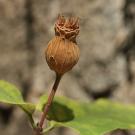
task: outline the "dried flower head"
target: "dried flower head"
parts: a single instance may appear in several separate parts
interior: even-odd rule
[[[48,46],[45,52],[46,60],[50,68],[56,72],[58,74],[63,74],[68,71],[71,70],[74,65],[78,62],[79,58],[79,53],[80,55],[79,49],[76,42],[76,37],[79,33],[79,22],[78,18],[71,17],[67,19],[66,20],[64,16],[59,15],[55,24],[55,36],[48,44]]]
[[[72,41],[75,41],[76,39],[76,37],[79,33],[79,19],[74,17],[70,17],[69,19],[65,19],[65,17],[60,15],[59,15],[57,20],[55,24],[55,34],[56,36],[60,36],[66,39],[68,39]]]

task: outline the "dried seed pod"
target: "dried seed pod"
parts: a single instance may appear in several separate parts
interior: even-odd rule
[[[79,53],[80,55],[79,49],[76,42],[76,37],[79,33],[79,27],[78,18],[73,18],[66,19],[62,16],[58,16],[58,18],[55,25],[55,36],[48,44],[48,46],[45,52],[46,60],[50,68],[56,72],[58,74],[63,74],[68,71],[71,70],[74,65],[78,62],[79,58]]]

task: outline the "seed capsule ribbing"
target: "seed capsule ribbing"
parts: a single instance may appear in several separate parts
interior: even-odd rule
[[[66,19],[62,16],[58,16],[58,18],[55,24],[55,36],[48,44],[48,46],[45,52],[45,54],[46,60],[50,68],[56,72],[58,74],[63,74],[68,71],[71,70],[74,65],[78,62],[79,58],[79,53],[80,55],[79,49],[76,42],[76,36],[77,36],[79,32],[79,28],[78,19],[76,18],[72,18]]]

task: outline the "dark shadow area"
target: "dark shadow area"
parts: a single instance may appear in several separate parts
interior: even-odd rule
[[[121,48],[119,48],[118,52],[123,54],[125,57],[127,64],[127,68],[126,66],[127,70],[126,68],[127,72],[127,77],[128,81],[132,83],[134,79],[132,72],[129,65],[130,65],[131,60],[134,59],[135,59],[135,44],[134,46],[135,40],[135,30],[132,30],[131,34],[130,34],[124,44]]]
[[[134,59],[135,59],[135,44],[134,46],[135,40],[135,25],[134,20],[135,22],[135,18],[134,9],[133,11],[135,4],[135,0],[125,0],[125,4],[123,8],[123,12],[124,16],[123,17],[125,26],[129,29],[130,29],[130,33],[127,38],[125,42],[124,43],[121,48],[118,49],[118,53],[122,53],[125,56],[127,64],[127,78],[130,83],[132,83],[134,79],[134,77],[130,68],[128,67],[130,67],[131,57]]]
[[[85,87],[84,89],[87,94],[90,95],[91,95],[91,97],[95,100],[96,100],[100,98],[107,98],[111,97],[112,93],[115,89],[116,86],[117,88],[117,85],[113,85],[115,86],[112,86],[100,92],[94,92],[94,90],[92,90],[92,91]]]
[[[130,135],[127,130],[118,129],[113,131],[112,131],[110,135]]]
[[[135,0],[125,0],[125,5],[123,9],[124,13],[125,24],[130,23],[133,21],[134,17],[135,17],[131,6],[135,4]]]
[[[59,103],[55,101],[54,102],[52,105],[48,115],[48,120],[54,120],[58,122],[67,122],[73,120],[75,116],[74,115],[72,110],[66,106]]]
[[[101,90],[101,92],[97,92],[97,90],[94,90],[86,86],[88,85],[85,85],[85,82],[83,82],[81,74],[76,72],[77,73],[72,74],[76,77],[74,78],[78,78],[79,83],[82,88],[85,92],[89,98],[93,98],[94,100],[102,98],[110,98],[111,97],[113,92],[116,88],[118,85],[119,84],[113,84],[104,89]],[[97,63],[98,65],[104,67],[102,68],[106,68],[107,65],[105,65],[107,64],[101,61],[96,61],[96,65]]]
[[[2,106],[0,102],[0,104],[0,115],[2,119],[1,119],[4,124],[7,124],[10,120],[14,107],[10,106],[12,107],[7,107],[2,104]]]
[[[129,58],[131,55],[135,56],[135,44],[134,46],[135,38],[135,30],[132,30],[131,35],[130,33],[127,39],[122,47],[122,48],[119,49],[120,53],[121,52]],[[128,58],[127,60],[129,60]]]
[[[135,22],[134,24],[135,19],[135,15],[133,11],[133,9],[135,5],[135,0],[125,0],[125,2],[123,8],[123,21],[126,29],[127,28],[129,30],[129,34],[128,35],[125,39],[125,40],[122,44],[116,51],[117,54],[114,55],[121,54],[125,57],[126,63],[126,75],[128,83],[132,83],[134,79],[134,77],[130,67],[131,67],[131,60],[132,62],[134,58],[135,60],[135,44],[134,46],[135,40]]]
[[[30,0],[26,0],[25,7],[27,12],[26,13],[24,18],[26,22],[26,31],[27,29],[26,34],[26,39],[27,49],[29,50],[33,49],[32,50],[34,49],[33,43],[34,35],[35,32],[34,31],[33,24],[35,20],[34,19],[33,11],[32,6],[32,1]]]
[[[23,95],[24,99],[26,99],[28,94],[30,91],[32,83],[33,70],[31,70],[35,65],[36,63],[36,58],[35,53],[36,55],[36,50],[33,42],[34,42],[35,35],[35,31],[33,27],[34,23],[35,23],[35,19],[33,14],[33,10],[32,6],[33,4],[32,0],[26,0],[25,3],[25,8],[26,12],[24,16],[26,31],[26,49],[29,55],[29,56],[26,62],[27,62],[28,66],[30,70],[29,70],[29,74],[27,78],[25,79],[24,80],[24,75],[22,71],[21,70],[18,74],[19,78],[21,81],[21,87],[23,91]]]

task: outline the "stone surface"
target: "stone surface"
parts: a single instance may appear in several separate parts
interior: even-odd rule
[[[54,23],[57,17],[58,13],[62,13],[67,16],[74,15],[80,17],[80,33],[77,41],[79,48],[80,46],[81,53],[80,60],[70,73],[65,74],[60,85],[57,95],[65,95],[76,100],[89,101],[102,97],[108,98],[122,102],[129,103],[135,103],[135,84],[134,86],[135,78],[135,46],[134,48],[135,40],[135,4],[134,0],[84,0],[86,1],[79,0],[69,1],[65,0],[61,1],[57,0],[46,0],[48,1],[40,0],[0,0],[0,79],[7,80],[17,85],[22,91],[25,97],[28,101],[37,102],[39,96],[43,93],[48,93],[55,78],[55,74],[50,70],[45,61],[44,56],[44,51],[49,41],[54,35]],[[0,114],[0,131],[3,131],[2,135],[17,135],[26,128],[28,128],[26,135],[32,134],[30,129],[26,124],[26,117],[16,109],[1,105],[0,108],[1,113],[6,108],[7,113],[12,113],[9,116],[10,120],[4,125],[2,118],[4,115]],[[116,135],[133,135],[134,131],[130,132],[118,131],[111,134]],[[53,134],[68,134],[71,132],[69,131],[62,129],[50,133]],[[4,126],[5,130],[1,130]],[[10,122],[14,119],[13,123]],[[17,123],[18,127],[15,127]]]

